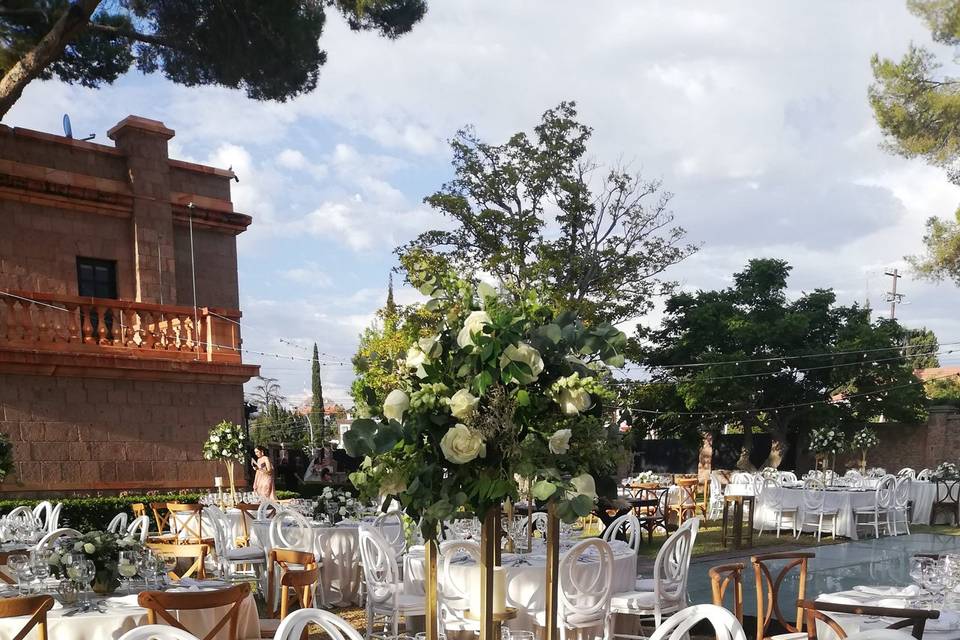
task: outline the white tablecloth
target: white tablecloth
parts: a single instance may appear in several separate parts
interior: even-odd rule
[[[913,504],[911,523],[922,524],[929,524],[933,504],[935,500],[937,488],[935,482],[912,480],[910,486],[910,499]],[[868,488],[875,488],[879,482],[879,478],[864,478],[864,486]]]
[[[518,617],[507,624],[512,629],[534,630],[534,619],[537,612],[545,609],[545,555],[536,553],[525,556],[530,565],[512,566],[512,562],[519,556],[503,553],[501,560],[506,575],[507,605],[518,609]],[[612,589],[614,593],[634,590],[636,578],[636,556],[624,541],[612,541],[611,546],[614,553]],[[406,558],[404,565],[404,592],[420,595],[424,594],[424,555],[410,553]],[[461,564],[452,564],[450,569],[455,579],[462,583],[468,579],[466,574],[476,567],[471,563]],[[589,560],[584,565],[589,566]]]
[[[878,606],[909,606],[909,598],[901,598],[894,596],[881,596],[865,594],[855,590],[818,595],[817,599],[842,603]],[[960,640],[960,621],[957,612],[949,609],[942,611],[940,620],[926,622],[923,638],[927,640]],[[884,628],[896,620],[872,618],[857,615],[833,613],[827,614],[838,623],[848,635],[862,631]],[[827,624],[817,621],[817,640],[837,640],[836,634]],[[902,631],[910,633],[911,629],[907,628]],[[948,607],[956,605],[948,601]]]
[[[129,630],[147,624],[147,610],[137,605],[137,593],[100,599],[107,613],[93,611],[64,617],[75,607],[57,604],[48,615],[48,637],[52,640],[113,640]],[[229,610],[229,606],[205,610],[184,610],[175,614],[188,630],[199,637],[204,637]],[[261,638],[256,603],[250,594],[240,607],[238,626],[239,637],[250,640]],[[0,640],[9,640],[23,627],[27,617],[0,619]],[[227,626],[216,635],[216,640],[227,640],[229,631]],[[39,637],[35,629],[27,636],[27,640],[34,640]]]
[[[825,491],[824,511],[838,511],[837,524],[837,534],[854,540],[858,540],[853,510],[873,507],[876,502],[876,493],[871,490],[846,490],[829,490]],[[759,529],[761,525],[768,529],[776,526],[776,512],[773,507],[778,503],[785,509],[799,509],[799,517],[803,520],[803,488],[767,487],[761,495],[756,506],[757,511],[754,520],[755,528]]]

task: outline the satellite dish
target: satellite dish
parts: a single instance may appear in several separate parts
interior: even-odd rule
[[[67,138],[73,138],[73,134],[72,129],[70,118],[68,114],[64,114],[63,117],[62,122],[64,134]]]

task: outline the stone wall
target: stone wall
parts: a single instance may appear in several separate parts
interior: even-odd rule
[[[242,386],[234,384],[214,384],[0,375],[0,431],[8,434],[13,442],[16,476],[2,487],[3,492],[44,490],[176,488],[212,486],[212,477],[224,474],[222,465],[202,460],[201,447],[210,426],[224,419],[242,422]]]
[[[237,267],[237,251],[235,237],[195,226],[193,236],[197,297],[198,305],[234,309],[239,309],[239,291]],[[189,228],[177,224],[174,230],[177,271],[177,304],[184,306],[193,306],[192,290],[190,237]]]

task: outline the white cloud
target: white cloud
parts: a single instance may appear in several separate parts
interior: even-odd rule
[[[332,284],[332,280],[328,273],[322,269],[316,262],[307,262],[302,266],[283,270],[279,273],[285,278],[299,284],[308,284],[317,287],[328,287]]]

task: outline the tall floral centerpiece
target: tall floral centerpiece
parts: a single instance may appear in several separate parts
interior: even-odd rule
[[[485,284],[476,285],[451,277],[439,278],[422,273],[411,273],[410,280],[432,299],[426,305],[441,318],[436,332],[421,336],[408,348],[401,384],[386,396],[379,419],[355,419],[343,440],[349,454],[366,458],[350,479],[365,497],[396,496],[409,516],[419,523],[424,540],[436,542],[441,522],[465,510],[485,521],[489,511],[519,497],[517,478],[530,479],[537,500],[551,500],[560,519],[570,522],[593,511],[598,484],[613,484],[619,438],[611,440],[603,413],[604,402],[614,397],[605,384],[609,377],[608,365],[622,366],[626,335],[609,325],[584,326],[573,313],[556,313],[533,297],[517,300],[502,296]]]
[[[866,471],[867,451],[879,445],[879,439],[875,430],[866,427],[853,434],[850,444],[852,449],[859,450],[861,454],[860,465],[860,469],[863,474]]]
[[[833,468],[833,463],[837,454],[841,452],[845,449],[846,445],[843,432],[833,427],[822,427],[812,431],[810,437],[810,450],[815,454],[818,467],[822,467],[824,471]]]
[[[225,463],[230,487],[231,503],[237,505],[235,486],[235,463],[243,463],[246,456],[247,442],[246,434],[242,426],[225,420],[211,428],[207,439],[203,445],[203,455],[206,460],[220,460]]]

